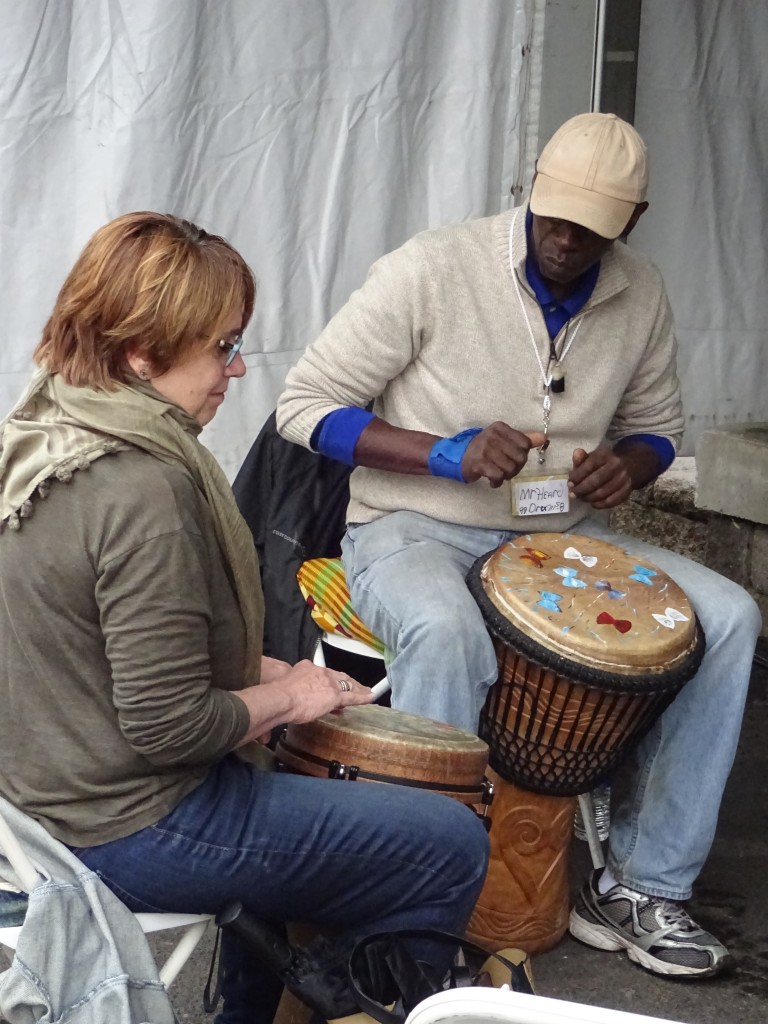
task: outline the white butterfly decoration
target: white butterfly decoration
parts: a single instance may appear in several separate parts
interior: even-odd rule
[[[677,622],[688,621],[688,617],[676,609],[667,607],[664,614],[654,613],[652,617],[660,624],[670,629],[674,629]]]
[[[598,561],[597,556],[587,555],[582,555],[580,551],[573,547],[567,547],[563,554],[566,559],[575,559],[581,561],[585,567],[590,568],[596,565]]]

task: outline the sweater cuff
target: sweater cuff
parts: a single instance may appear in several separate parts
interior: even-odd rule
[[[668,438],[659,435],[649,434],[632,434],[621,439],[626,442],[630,441],[643,443],[654,450],[659,460],[659,475],[665,472],[675,459],[676,453],[674,446]]]

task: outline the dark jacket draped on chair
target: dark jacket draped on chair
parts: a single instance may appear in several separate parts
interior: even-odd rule
[[[321,631],[312,620],[296,580],[296,573],[303,561],[317,557],[339,557],[348,500],[350,467],[285,440],[277,434],[274,411],[262,427],[235,479],[233,489],[238,506],[252,533],[259,558],[265,602],[264,654],[292,663],[312,656]]]

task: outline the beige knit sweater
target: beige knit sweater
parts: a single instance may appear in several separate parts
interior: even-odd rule
[[[374,398],[374,413],[396,426],[446,436],[501,420],[522,431],[542,430],[543,381],[523,312],[527,313],[539,355],[546,367],[550,341],[540,307],[525,277],[525,207],[492,217],[421,233],[373,265],[363,286],[355,292],[289,373],[277,409],[278,430],[289,440],[308,446],[314,426],[329,412],[347,406],[364,406]],[[592,296],[569,330],[584,317],[564,362],[567,384],[565,393],[553,396],[547,469],[569,468],[575,447],[589,450],[635,433],[665,435],[677,448],[683,427],[672,316],[659,272],[647,259],[617,242],[602,259],[600,274]],[[484,480],[468,485],[440,478],[402,475],[359,467],[351,475],[348,522],[367,522],[394,510],[407,509],[450,522],[492,528],[530,531],[570,529],[589,509],[577,500],[566,514],[514,517],[510,483],[494,490]],[[532,455],[527,467],[537,469]],[[520,294],[511,278],[516,273]]]

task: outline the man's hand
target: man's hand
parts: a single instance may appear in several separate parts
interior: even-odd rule
[[[648,444],[630,437],[618,441],[613,450],[600,448],[588,454],[583,448],[573,451],[573,467],[569,475],[569,493],[572,498],[577,497],[598,509],[613,508],[627,500],[632,490],[643,487],[658,476],[662,468],[657,451]]]
[[[524,433],[516,430],[501,421],[496,421],[476,435],[470,442],[461,463],[462,476],[468,484],[483,478],[488,480],[492,488],[498,488],[504,482],[518,475],[526,464],[530,450],[540,446],[545,442],[545,435],[541,432]]]

